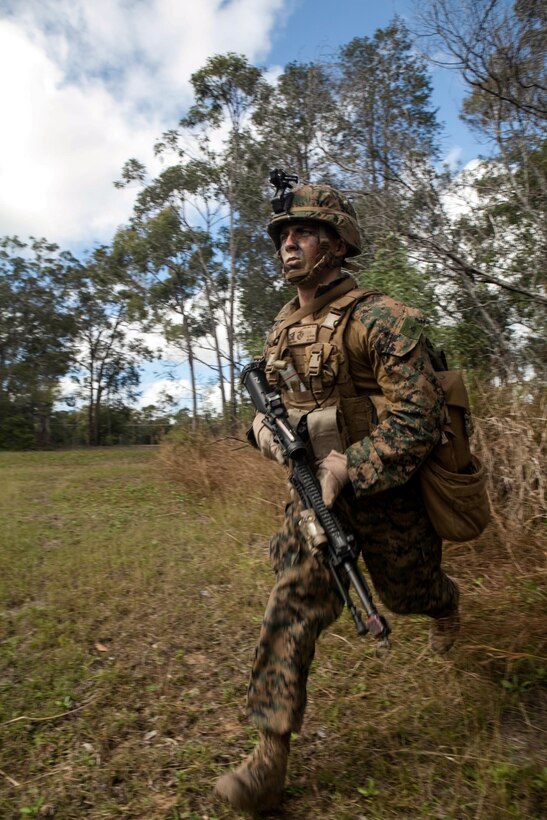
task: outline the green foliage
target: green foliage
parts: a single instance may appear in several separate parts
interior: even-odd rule
[[[453,4],[440,0],[430,0],[421,22],[423,36],[427,38],[434,63],[457,70],[467,89],[462,115],[479,133],[489,154],[479,165],[456,178],[449,188],[449,200],[456,194],[469,203],[457,219],[447,213],[445,220],[438,223],[442,233],[431,240],[440,277],[447,268],[456,286],[454,302],[450,306],[454,320],[469,327],[475,322],[478,327],[474,340],[487,339],[481,357],[488,368],[506,380],[533,371],[542,379],[545,365],[545,261],[547,250],[547,167],[545,163],[545,125],[547,117],[545,45],[546,19],[543,5],[533,0],[518,0],[512,5],[502,0],[476,0]],[[422,234],[421,240],[427,247],[427,238]]]
[[[27,450],[34,449],[37,445],[37,440],[34,423],[32,416],[19,411],[16,405],[8,404],[6,402],[0,410],[2,421],[0,425],[0,449],[9,450]]]
[[[157,445],[174,425],[173,417],[166,407],[150,405],[138,410],[120,403],[114,404],[105,403],[100,406],[98,417],[98,431],[99,439],[103,445]],[[60,410],[53,412],[51,419],[51,444],[56,447],[80,447],[88,443],[88,414],[86,409],[78,410]],[[5,449],[17,449],[12,446]]]
[[[47,421],[54,401],[57,384],[70,368],[77,331],[77,324],[70,302],[70,280],[79,267],[79,263],[71,256],[45,240],[30,239],[27,244],[14,237],[5,237],[0,242],[0,407],[1,411],[0,432],[0,447],[10,446],[18,448],[48,444],[49,438]]]
[[[362,787],[357,787],[357,792],[366,798],[372,798],[378,796],[380,793],[376,786],[375,782],[373,778],[369,777],[366,786]]]
[[[40,797],[31,805],[22,807],[20,810],[20,818],[35,817],[40,817],[42,807],[44,803],[44,797]]]
[[[434,158],[437,150],[436,140],[439,130],[435,112],[431,105],[431,82],[427,74],[425,60],[416,53],[410,34],[401,18],[395,17],[392,23],[376,32],[373,37],[358,37],[342,48],[340,54],[338,92],[341,97],[342,124],[346,127],[339,137],[351,146],[356,158],[361,155],[364,170],[372,188],[388,182],[388,177],[406,167],[406,158],[411,156],[414,160]]]
[[[531,128],[541,133],[547,111],[545,94],[546,80],[545,44],[547,33],[547,17],[542,3],[535,0],[516,0],[511,8],[505,3],[498,0],[487,4],[482,1],[478,7],[478,13],[473,22],[480,20],[482,27],[482,38],[473,37],[478,46],[466,58],[464,65],[466,79],[473,79],[469,94],[464,102],[463,111],[467,121],[480,130],[489,133],[501,127],[514,138],[520,133]]]
[[[359,282],[362,287],[373,288],[377,289],[396,299],[420,310],[435,323],[439,317],[439,305],[434,288],[426,272],[416,266],[409,263],[407,251],[396,237],[389,237],[389,244],[378,249],[372,262],[364,268],[363,272],[359,276]]]
[[[135,400],[142,362],[152,355],[132,331],[157,324],[188,366],[193,396],[191,411],[193,428],[206,411],[198,399],[198,346],[210,347],[215,354],[212,369],[221,394],[222,416],[236,426],[240,394],[237,379],[240,358],[259,354],[273,317],[294,292],[284,281],[265,230],[270,209],[269,168],[284,167],[311,181],[336,184],[349,194],[359,215],[364,247],[361,281],[421,309],[438,327],[433,336],[448,351],[451,362],[473,369],[483,381],[543,374],[547,353],[545,345],[545,260],[547,256],[547,160],[544,45],[546,20],[542,5],[532,0],[517,0],[512,8],[501,0],[451,3],[430,0],[423,27],[438,53],[447,53],[469,89],[463,115],[491,141],[491,156],[466,174],[454,177],[448,169],[438,169],[440,128],[431,99],[432,87],[425,60],[400,17],[370,37],[355,37],[330,61],[290,64],[268,85],[261,70],[236,53],[214,55],[191,78],[193,102],[176,125],[163,134],[154,146],[163,168],[153,180],[138,157],[127,159],[116,186],[139,186],[131,222],[119,229],[111,247],[98,248],[79,261],[45,240],[4,238],[0,244],[0,448],[25,448],[81,439],[83,415],[54,413],[62,378],[74,378],[74,396],[87,406],[87,440],[91,443],[126,440],[116,408]],[[455,215],[450,203],[458,196],[473,203]],[[107,406],[110,422],[104,426],[102,406]]]
[[[335,110],[334,91],[325,67],[315,63],[303,64],[293,62],[288,64],[276,82],[260,100],[253,115],[253,120],[258,129],[261,146],[261,155],[269,160],[266,169],[277,167],[287,168],[304,180],[310,180],[327,171],[328,163],[322,153],[317,151],[317,146],[333,124],[332,114]]]
[[[78,348],[73,357],[72,376],[74,384],[74,395],[86,403],[88,416],[87,435],[89,445],[101,444],[100,411],[104,401],[113,402],[119,398],[132,399],[136,397],[135,390],[140,381],[139,364],[152,358],[152,353],[140,338],[131,332],[131,322],[139,321],[145,327],[145,306],[141,297],[135,290],[119,262],[119,254],[110,248],[102,247],[95,250],[86,263],[79,270],[72,283],[72,308],[76,317],[78,334],[77,339]]]
[[[194,90],[195,102],[181,122],[183,127],[191,127],[205,123],[218,127],[222,124],[223,115],[227,113],[232,126],[238,129],[242,124],[242,119],[250,106],[263,90],[262,73],[258,68],[250,65],[244,56],[232,53],[210,57],[205,66],[192,75],[191,82]]]

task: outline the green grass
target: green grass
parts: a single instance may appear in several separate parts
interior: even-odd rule
[[[111,818],[228,818],[238,816],[210,798],[213,779],[252,749],[256,735],[244,717],[245,689],[255,641],[272,578],[267,561],[267,540],[282,512],[281,484],[273,466],[262,482],[254,474],[245,480],[248,460],[232,470],[233,479],[200,491],[184,477],[191,469],[187,444],[179,474],[150,448],[101,449],[58,453],[0,453],[0,817]],[[463,820],[531,819],[544,817],[547,781],[544,616],[539,551],[518,543],[518,570],[492,530],[481,545],[448,546],[446,565],[462,586],[465,618],[462,640],[447,660],[428,653],[426,619],[390,617],[394,633],[394,650],[384,659],[375,657],[371,640],[358,639],[346,614],[321,638],[310,682],[308,711],[302,733],[294,739],[284,816],[301,820],[313,818],[385,820],[392,818]],[[215,472],[220,463],[212,452],[208,456]]]

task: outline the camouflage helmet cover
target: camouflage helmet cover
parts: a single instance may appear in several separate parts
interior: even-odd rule
[[[311,220],[329,225],[348,246],[347,257],[359,255],[361,251],[361,238],[354,208],[346,197],[339,191],[325,184],[303,184],[291,191],[287,198],[288,204],[285,211],[272,214],[268,227],[268,232],[278,251],[280,246],[280,233],[284,225],[295,220]]]

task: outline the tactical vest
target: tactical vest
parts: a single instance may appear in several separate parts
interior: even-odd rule
[[[372,295],[380,295],[380,290],[354,288],[330,302],[326,311],[312,323],[291,325],[290,318],[294,312],[290,302],[277,315],[267,341],[265,353],[265,375],[272,388],[279,391],[294,424],[304,415],[308,417],[308,430],[316,458],[321,458],[333,449],[343,450],[368,435],[378,420],[377,407],[382,395],[380,389],[359,394],[351,378],[344,342],[344,333],[357,303]]]
[[[305,415],[313,454],[319,461],[333,449],[342,452],[350,445],[368,436],[376,425],[387,415],[386,404],[380,388],[358,393],[352,380],[344,343],[344,334],[356,304],[380,291],[355,288],[332,300],[325,314],[309,324],[291,324],[291,314],[297,315],[290,302],[277,315],[268,338],[265,353],[265,373],[271,387],[280,392],[292,423],[296,427]],[[420,479],[424,501],[431,521],[440,536],[455,541],[466,541],[478,537],[491,517],[486,485],[486,473],[479,459],[471,453],[469,439],[472,429],[469,400],[461,372],[448,370],[446,363],[428,343],[429,356],[445,396],[445,404],[441,438],[420,469]]]

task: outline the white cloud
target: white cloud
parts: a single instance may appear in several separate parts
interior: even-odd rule
[[[463,150],[459,145],[455,145],[449,150],[444,158],[443,163],[447,165],[451,169],[456,169],[458,165],[461,160],[463,154]]]
[[[178,409],[185,407],[191,410],[192,406],[192,396],[191,385],[188,379],[182,378],[178,379],[157,379],[145,385],[138,402],[138,407],[141,408],[152,405],[161,407],[164,402],[166,396],[172,397]],[[199,385],[197,391],[199,411],[202,412],[206,411],[219,412],[222,408],[220,389],[217,385]]]
[[[62,242],[83,240],[87,237],[106,238],[127,215],[134,195],[131,191],[116,191],[112,184],[128,154],[136,153],[148,159],[159,122],[132,128],[132,123],[124,118],[111,95],[98,84],[81,87],[62,84],[62,75],[58,67],[18,29],[3,22],[0,26],[0,71],[4,77],[16,76],[14,83],[3,83],[0,98],[1,109],[10,114],[4,121],[7,126],[0,131],[0,221],[3,233],[31,234]]]
[[[135,192],[113,188],[124,161],[133,155],[150,164],[154,141],[183,114],[191,99],[190,75],[214,54],[232,51],[245,54],[251,62],[259,61],[268,51],[272,31],[287,0],[144,0],[16,0],[4,4],[5,11],[0,23],[0,72],[4,79],[0,91],[0,105],[4,115],[0,138],[0,232],[43,236],[62,244],[109,240],[116,227],[128,217]]]
[[[189,381],[184,379],[158,379],[146,385],[138,401],[138,406],[142,408],[151,405],[161,405],[166,395],[172,397],[180,407],[185,406],[191,407],[191,386]]]
[[[442,201],[447,214],[452,220],[471,212],[472,210],[480,205],[480,197],[476,189],[473,184],[477,179],[479,175],[481,167],[481,160],[471,160],[462,170],[457,176],[450,187],[442,196]]]

